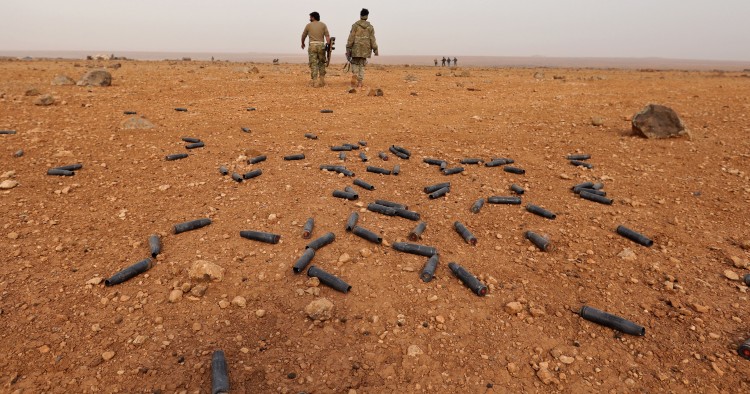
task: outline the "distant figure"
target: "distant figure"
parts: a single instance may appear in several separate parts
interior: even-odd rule
[[[373,26],[367,20],[369,16],[369,11],[363,8],[360,13],[360,19],[353,24],[346,45],[346,54],[347,58],[351,58],[351,69],[352,73],[351,88],[357,87],[362,88],[367,59],[371,57],[371,51],[375,56],[379,56],[378,49]]]
[[[211,57],[211,62],[214,62],[214,56]]]
[[[438,65],[438,61],[436,57],[434,60],[434,66],[437,66]]]
[[[311,80],[310,85],[314,87],[320,87],[325,86],[326,64],[326,60],[325,43],[330,43],[330,36],[326,25],[320,21],[320,16],[318,12],[313,12],[309,14],[311,22],[307,24],[302,34],[301,41],[301,48],[305,50],[305,40],[309,35],[309,47],[308,52],[309,60],[309,64],[311,71]]]
[[[448,67],[450,67],[451,63],[451,59],[448,57],[447,59]]]
[[[453,59],[454,66],[457,66],[457,59],[455,56]]]
[[[442,59],[442,66],[444,67],[446,64],[446,59],[444,56]]]

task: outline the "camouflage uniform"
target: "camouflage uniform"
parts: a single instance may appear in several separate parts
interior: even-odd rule
[[[365,67],[367,63],[367,59],[371,57],[371,52],[374,52],[377,57],[378,53],[378,48],[375,37],[374,28],[367,20],[367,16],[362,16],[359,21],[353,24],[347,42],[346,48],[351,57],[351,70],[353,75],[356,79],[357,84],[361,87],[363,82],[365,71]]]
[[[311,72],[311,79],[315,80],[319,77],[324,78],[326,74],[326,58],[325,43],[319,43],[311,42],[308,49],[309,63],[310,68]]]

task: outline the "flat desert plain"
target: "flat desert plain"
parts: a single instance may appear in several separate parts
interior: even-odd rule
[[[310,88],[307,65],[210,62],[108,62],[102,61],[0,61],[0,129],[17,131],[0,137],[0,171],[8,189],[0,191],[0,350],[0,382],[3,392],[208,393],[211,389],[211,357],[216,349],[225,351],[232,392],[335,393],[670,392],[749,392],[750,362],[737,355],[737,346],[750,337],[748,289],[742,281],[750,262],[750,79],[745,73],[636,70],[368,66],[364,91],[347,93],[349,78],[338,63],[330,67],[326,87]],[[377,198],[404,203],[428,225],[418,243],[438,248],[440,261],[433,280],[425,284],[418,276],[427,258],[393,250],[419,222],[366,210]],[[683,118],[691,137],[650,140],[631,135],[631,118],[650,102],[671,107]],[[306,219],[315,219],[312,239],[333,231],[336,241],[318,250],[312,263],[352,285],[346,295],[290,269],[310,241],[301,236]],[[645,326],[645,336],[630,336],[585,320],[576,314],[586,304]],[[439,158],[455,168],[463,158],[511,157],[526,174],[507,173],[501,168],[466,163],[461,174],[445,175],[422,159]],[[163,249],[148,272],[107,288],[102,280],[150,255],[148,236],[160,235]],[[52,86],[51,81],[60,74],[76,79],[96,67],[112,72],[112,87]],[[447,269],[450,262],[459,263],[490,288],[484,298],[474,294]],[[570,188],[584,181],[602,182],[612,206],[581,199]],[[486,205],[476,214],[469,209],[480,198],[512,195],[510,184],[523,186],[522,205]],[[359,212],[359,225],[382,236],[382,244],[373,244],[344,230],[350,213]],[[371,191],[354,186],[360,198],[350,201],[331,196],[359,177],[376,187]],[[641,246],[614,232],[622,224],[653,239],[652,247]],[[244,229],[280,234],[277,245],[239,237]],[[544,253],[523,237],[528,230],[547,236],[554,248]],[[211,225],[175,235],[174,224],[209,217]],[[422,188],[440,182],[452,183],[447,196],[430,200]],[[214,280],[190,276],[194,264],[221,267]],[[81,163],[74,176],[47,176],[50,167]],[[464,241],[452,227],[459,220],[478,238],[475,246]],[[571,166],[565,156],[588,153],[593,169]],[[155,125],[149,129],[122,129],[131,117],[142,117]],[[341,160],[332,145],[367,143]],[[526,204],[539,205],[557,214],[550,220],[525,211]],[[39,107],[29,89],[54,96],[55,104]],[[263,174],[238,184],[230,176],[258,168]],[[325,164],[347,166],[354,178],[319,169]],[[401,166],[398,176],[366,172],[367,165],[390,169]],[[402,160],[388,151],[392,144],[409,149],[412,157]],[[181,137],[199,138],[206,146],[188,151]],[[189,153],[186,159],[166,162],[165,155]],[[383,96],[367,96],[367,88],[382,88]],[[285,161],[283,156],[301,153],[305,160]],[[261,154],[268,160],[250,165],[246,161]]]

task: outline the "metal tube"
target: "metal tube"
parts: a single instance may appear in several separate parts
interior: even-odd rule
[[[124,111],[123,114],[126,115],[135,115],[138,113],[135,111]]]
[[[250,179],[260,176],[262,174],[262,170],[260,169],[256,169],[247,173],[243,174],[243,179],[247,180]]]
[[[362,162],[367,162],[368,160],[368,159],[365,153],[360,151],[359,156]]]
[[[345,186],[344,191],[348,193],[358,194],[356,190],[349,186]]]
[[[75,171],[81,169],[82,169],[83,165],[79,163],[75,163],[77,164],[63,165],[65,166],[54,167],[54,169],[62,170],[67,171]]]
[[[297,274],[304,270],[314,257],[317,250],[310,248],[306,248],[304,252],[301,257],[297,260],[293,266],[293,273]]]
[[[577,160],[569,160],[570,164],[576,166],[584,167],[588,169],[593,169],[594,166],[592,164],[585,162]]]
[[[75,175],[75,172],[71,171],[53,168],[52,169],[48,169],[47,174],[47,175],[62,176],[71,176]]]
[[[401,252],[430,257],[439,253],[436,248],[429,246],[422,245],[404,242],[397,242],[392,245],[394,249]]]
[[[261,155],[248,159],[247,162],[249,164],[254,164],[262,162],[268,159],[266,155]]]
[[[158,254],[162,253],[161,252],[162,244],[161,246],[161,241],[159,235],[151,235],[148,239],[148,240],[150,251],[152,258],[156,258]]]
[[[485,198],[481,198],[478,200],[471,206],[470,211],[473,213],[479,213],[485,202]]]
[[[408,209],[407,205],[394,202],[386,200],[379,199],[375,199],[375,204],[377,204],[397,209]]]
[[[203,219],[198,219],[186,222],[180,223],[173,226],[174,234],[178,234],[189,231],[195,230],[209,225],[213,222],[208,218],[201,218]]]
[[[487,202],[493,204],[521,205],[521,201],[521,197],[511,196],[491,196],[487,198]]]
[[[341,146],[331,146],[331,148],[329,148],[333,151],[351,151],[352,149],[352,147],[348,145],[343,145]]]
[[[187,149],[194,149],[203,147],[206,145],[202,142],[198,142],[194,143],[188,144],[184,147]]]
[[[356,200],[359,198],[358,194],[339,190],[334,190],[332,194],[334,198],[335,197],[350,200]]]
[[[223,166],[220,166],[219,169],[220,174],[224,176],[227,175],[228,175],[228,171],[227,167]]]
[[[455,168],[451,168],[445,169],[442,171],[444,175],[451,175],[463,172],[465,169],[462,167],[453,167]]]
[[[375,187],[372,185],[360,179],[355,179],[352,183],[363,188],[367,190],[375,190]]]
[[[587,181],[573,186],[571,189],[575,192],[577,193],[576,189],[591,188],[593,188],[594,184],[595,183],[591,182]]]
[[[520,186],[516,184],[512,184],[510,187],[510,190],[519,195],[520,195],[524,194],[525,190]]]
[[[438,190],[428,195],[430,199],[435,199],[443,196],[449,192],[450,191],[450,187],[445,187],[443,188]]]
[[[430,158],[425,158],[424,157],[423,162],[428,164],[431,165],[435,165],[440,166],[447,162],[443,161],[445,160]]]
[[[142,273],[148,271],[152,267],[153,263],[151,259],[147,258],[124,269],[116,273],[109,278],[104,281],[106,286],[110,286],[122,283]]]
[[[360,148],[358,144],[354,144],[346,143],[341,145],[343,146],[347,146],[349,147],[353,150],[359,150]]]
[[[439,255],[435,254],[428,259],[420,274],[421,280],[426,283],[431,281],[433,279],[439,260]]]
[[[465,158],[460,160],[460,164],[478,164],[482,163],[482,159],[478,158]]]
[[[394,145],[392,145],[393,148],[400,152],[409,156],[411,156],[412,153],[407,149],[403,147]]]
[[[623,318],[597,309],[589,306],[584,305],[578,314],[583,318],[587,320],[613,329],[630,335],[641,336],[645,335],[645,328],[633,322]]]
[[[455,221],[454,224],[454,228],[464,240],[468,243],[472,245],[476,245],[477,241],[476,237],[461,223],[459,221]]]
[[[321,283],[334,289],[341,292],[346,293],[351,290],[351,286],[341,279],[321,269],[314,265],[311,265],[306,274],[310,277],[317,277]]]
[[[302,153],[298,154],[295,154],[286,156],[285,155],[283,159],[287,161],[296,160],[301,160],[305,159],[305,155]]]
[[[303,231],[302,236],[305,239],[309,239],[314,228],[314,219],[312,218],[308,218],[303,227]]]
[[[237,173],[232,173],[231,178],[236,181],[241,183],[243,180],[243,176]]]
[[[361,140],[357,142],[359,143],[358,144],[362,146],[367,146],[367,142],[362,140]]]
[[[367,166],[366,169],[367,172],[377,173],[379,174],[390,175],[391,173],[391,171],[378,167],[371,166]]]
[[[173,109],[176,111],[179,112],[186,112],[189,110],[186,108],[178,107]]]
[[[389,151],[400,158],[405,159],[409,159],[410,156],[407,154],[401,151],[400,151],[393,146],[391,146],[390,148],[389,146]]]
[[[422,233],[425,231],[427,225],[426,222],[420,222],[408,235],[408,239],[412,241],[416,241],[421,238]]]
[[[383,152],[379,152],[378,154],[379,158],[380,158],[384,161],[388,161],[388,156]]]
[[[396,209],[391,207],[389,207],[374,203],[370,203],[367,207],[368,210],[385,215],[390,216],[395,216],[396,214]]]
[[[272,244],[277,244],[282,236],[280,235],[267,232],[248,230],[240,231],[240,236],[247,239]]]
[[[529,204],[526,205],[526,210],[531,213],[541,216],[548,219],[554,219],[556,218],[556,214],[541,207],[535,205]]]
[[[528,239],[538,248],[542,251],[551,251],[552,249],[550,242],[548,239],[538,234],[531,231],[526,231],[524,235]]]
[[[353,230],[357,223],[359,218],[359,214],[356,212],[352,212],[348,218],[346,225],[346,231],[349,232]]]
[[[329,109],[322,109],[321,108],[320,113],[333,113],[333,110]]]
[[[13,135],[17,133],[16,130],[0,130],[0,135]]]
[[[587,160],[591,158],[591,155],[589,154],[572,154],[565,157],[569,160]]]
[[[382,238],[375,233],[371,231],[358,226],[354,226],[351,232],[356,235],[368,241],[378,244],[382,244]]]
[[[613,201],[613,200],[597,194],[588,192],[582,190],[579,194],[579,196],[585,199],[603,204],[608,205],[612,205]]]
[[[397,208],[395,210],[395,215],[409,220],[416,221],[420,220],[420,214],[416,212],[405,209],[401,209]]]
[[[310,133],[305,133],[304,136],[305,137],[309,139],[316,140],[318,139],[317,135]]]
[[[737,350],[739,355],[744,358],[748,360],[750,360],[750,339],[748,339],[739,346]]]
[[[321,248],[331,243],[335,240],[335,233],[329,232],[318,238],[310,242],[306,247],[307,248],[315,249],[316,251]]]
[[[392,175],[398,175],[400,172],[400,165],[396,164],[396,166],[395,164],[392,171]]]
[[[743,282],[746,286],[750,286],[750,274],[745,274],[743,277]]]
[[[505,172],[517,174],[525,174],[525,170],[521,168],[517,167],[510,166],[506,166],[502,168]]]
[[[573,191],[574,193],[579,194],[582,192],[587,192],[593,194],[595,194],[601,196],[606,196],[607,194],[605,191],[601,190],[592,189],[584,188],[575,188]]]
[[[645,236],[621,225],[616,228],[616,232],[620,235],[631,240],[632,241],[645,246],[649,247],[653,245],[653,240],[652,240]]]
[[[424,192],[428,194],[447,187],[450,187],[451,183],[449,182],[442,182],[444,183],[440,183],[424,187]]]
[[[600,182],[598,183],[593,184],[591,188],[595,190],[600,190],[604,188],[604,184]]]
[[[192,143],[197,143],[202,141],[198,138],[190,137],[182,137],[181,140],[185,142]]]
[[[487,287],[483,284],[472,274],[467,270],[455,262],[448,263],[448,265],[453,274],[460,279],[460,280],[466,287],[470,288],[473,292],[479,296],[485,296],[487,292]]]
[[[189,155],[186,153],[182,153],[178,154],[175,154],[167,155],[165,158],[166,161],[171,161],[183,159],[188,157]]]
[[[485,163],[486,168],[487,167],[497,167],[503,165],[509,164],[513,162],[512,160],[505,158],[495,158],[490,161]]]
[[[212,356],[211,369],[211,377],[212,385],[211,394],[228,394],[230,389],[230,385],[227,365],[224,352],[221,350],[215,350]]]

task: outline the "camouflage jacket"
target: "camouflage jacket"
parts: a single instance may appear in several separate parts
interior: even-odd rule
[[[371,51],[377,51],[378,47],[376,42],[374,28],[368,21],[362,19],[353,24],[346,45],[347,52],[350,52],[352,57],[371,58]]]

